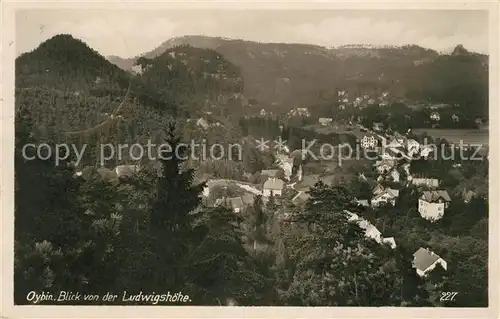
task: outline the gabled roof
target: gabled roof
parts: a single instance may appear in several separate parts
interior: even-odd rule
[[[421,197],[423,199],[428,202],[434,202],[438,201],[439,198],[442,198],[443,200],[448,202],[452,200],[451,199],[447,191],[445,190],[436,190],[434,191],[424,191]]]
[[[387,193],[388,193],[392,196],[394,197],[398,197],[399,195],[399,190],[388,188],[386,189]]]
[[[388,188],[382,191],[377,194],[373,194],[375,195],[373,199],[371,200],[374,200],[385,194],[387,194],[393,198],[397,198],[399,195],[399,190]]]
[[[425,271],[435,262],[440,258],[442,258],[440,256],[427,249],[421,247],[413,254],[414,258],[414,262],[413,260],[414,265],[418,270]]]
[[[242,209],[244,205],[244,204],[241,197],[236,197],[232,198],[229,198],[230,203],[233,209],[240,208],[238,209]]]
[[[281,179],[277,178],[270,178],[264,183],[263,187],[264,189],[277,190],[282,190],[284,186],[284,182]]]
[[[276,177],[280,170],[278,169],[270,169],[268,170],[263,170],[261,171],[261,175],[263,175],[271,177]]]

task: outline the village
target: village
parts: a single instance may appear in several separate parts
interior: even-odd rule
[[[373,123],[371,129],[356,123],[357,128],[365,135],[359,140],[361,148],[365,151],[377,152],[376,160],[372,161],[371,168],[374,174],[370,181],[362,172],[358,174],[358,180],[371,184],[371,197],[356,199],[356,206],[377,209],[386,205],[395,206],[401,190],[406,187],[412,186],[419,188],[418,202],[414,203],[422,219],[435,222],[443,218],[451,200],[448,190],[441,187],[439,179],[422,176],[413,176],[409,169],[411,160],[417,158],[426,158],[433,152],[432,148],[397,132],[386,133],[381,123]],[[274,154],[276,161],[273,166],[260,171],[259,177],[260,183],[252,183],[247,180],[215,179],[208,176],[197,177],[196,183],[205,181],[206,185],[201,195],[203,204],[211,207],[224,206],[239,214],[252,205],[256,196],[260,196],[265,204],[272,196],[281,206],[286,200],[299,207],[309,199],[309,190],[319,181],[330,185],[334,176],[326,176],[304,173],[303,165],[296,163],[301,154],[300,150],[291,151],[286,147]],[[414,254],[413,266],[418,276],[425,276],[439,264],[446,270],[448,265],[445,260],[432,251],[432,247],[421,247]],[[384,236],[373,224],[358,214],[345,210],[344,212],[350,222],[356,222],[364,231],[366,237],[393,249],[397,248],[397,238]],[[140,169],[140,165],[119,165],[113,170],[102,167],[96,170],[103,178],[112,181],[124,176],[130,176]],[[462,197],[465,203],[475,196],[473,191],[464,190]],[[91,167],[87,167],[76,174],[80,176],[90,176]],[[323,124],[324,119],[318,119]]]

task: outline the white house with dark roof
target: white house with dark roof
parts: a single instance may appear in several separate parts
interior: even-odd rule
[[[447,270],[447,265],[446,261],[436,254],[430,250],[426,248],[420,247],[413,255],[414,259],[413,260],[412,265],[416,270],[417,274],[421,277],[428,275],[428,273],[435,269],[436,266],[439,265],[445,270]]]
[[[445,208],[449,207],[449,203],[451,202],[450,196],[446,190],[436,190],[432,191],[424,191],[418,201],[418,210],[421,216],[422,217],[430,221],[435,221],[440,219],[443,217]]]
[[[263,188],[263,195],[264,197],[268,197],[272,195],[275,196],[281,196],[284,188],[285,183],[280,179],[279,178],[271,177],[264,183]]]

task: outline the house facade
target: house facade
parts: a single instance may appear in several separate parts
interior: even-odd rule
[[[424,218],[432,222],[436,221],[442,218],[444,214],[445,208],[448,208],[451,200],[446,190],[440,190],[438,191],[424,191],[418,201],[418,210],[422,218]]]
[[[318,119],[319,124],[322,124],[320,125],[326,126],[332,123],[333,119],[331,118],[319,118],[319,121]]]
[[[374,149],[377,145],[377,139],[372,135],[365,135],[361,140],[361,146],[366,149]]]
[[[413,254],[414,260],[413,258],[412,264],[413,268],[415,268],[417,273],[421,278],[426,276],[439,265],[445,270],[447,270],[447,265],[446,261],[436,254],[430,250],[426,248],[421,247]]]
[[[440,114],[437,112],[432,112],[430,116],[430,119],[434,121],[439,121],[440,119]]]
[[[264,183],[263,188],[263,195],[264,197],[268,197],[272,195],[275,196],[281,196],[284,187],[284,183],[281,179],[273,177],[271,177]]]

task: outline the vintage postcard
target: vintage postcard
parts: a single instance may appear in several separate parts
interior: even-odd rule
[[[270,2],[46,2],[3,1],[2,6],[2,146],[1,177],[2,231],[2,318],[63,317],[183,317],[188,318],[299,317],[306,318],[355,317],[498,318],[498,159],[498,51],[499,47],[498,2]]]

